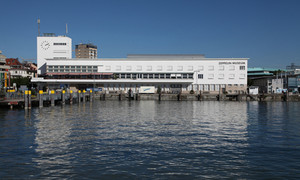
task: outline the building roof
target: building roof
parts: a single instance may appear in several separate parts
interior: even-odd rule
[[[279,71],[286,71],[282,69],[268,68],[255,67],[253,68],[248,68],[248,72],[261,71],[267,71],[272,72],[281,70]]]

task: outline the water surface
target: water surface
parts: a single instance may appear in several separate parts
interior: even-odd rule
[[[72,179],[197,179],[203,178],[266,179],[300,179],[300,104],[291,102],[287,103],[277,102],[264,103],[254,102],[190,102],[166,101],[162,102],[152,101],[94,101],[80,104],[42,108],[42,109],[35,108],[28,112],[21,110],[0,110],[0,179],[16,179],[41,178],[59,179],[63,178]]]

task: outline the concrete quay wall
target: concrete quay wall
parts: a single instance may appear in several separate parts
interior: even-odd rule
[[[160,94],[162,95],[156,94],[134,94],[132,98],[130,100],[151,100],[172,101],[264,101],[268,102],[269,101],[286,101],[299,102],[300,100],[300,95],[291,95],[287,96],[275,94],[253,95],[242,94],[238,95],[228,95],[222,94],[219,96],[215,94],[214,95],[210,94],[198,95],[200,94]],[[129,100],[129,99],[128,94],[97,94],[95,98],[100,98],[100,100]]]

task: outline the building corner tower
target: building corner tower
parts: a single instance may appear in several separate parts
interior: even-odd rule
[[[59,60],[71,59],[72,57],[72,39],[66,36],[57,36],[53,33],[44,33],[43,35],[39,35],[37,38],[37,57],[38,75],[42,75],[46,73],[46,64],[48,59]]]

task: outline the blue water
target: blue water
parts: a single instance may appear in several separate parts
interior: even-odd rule
[[[300,179],[300,103],[294,102],[272,102],[268,103],[250,102],[188,102],[166,101],[162,102],[152,101],[96,101],[90,103],[51,107],[46,107],[41,109],[35,108],[27,113],[23,110],[0,110],[0,179],[128,179],[202,179],[207,178],[218,179],[222,178],[237,179]]]

